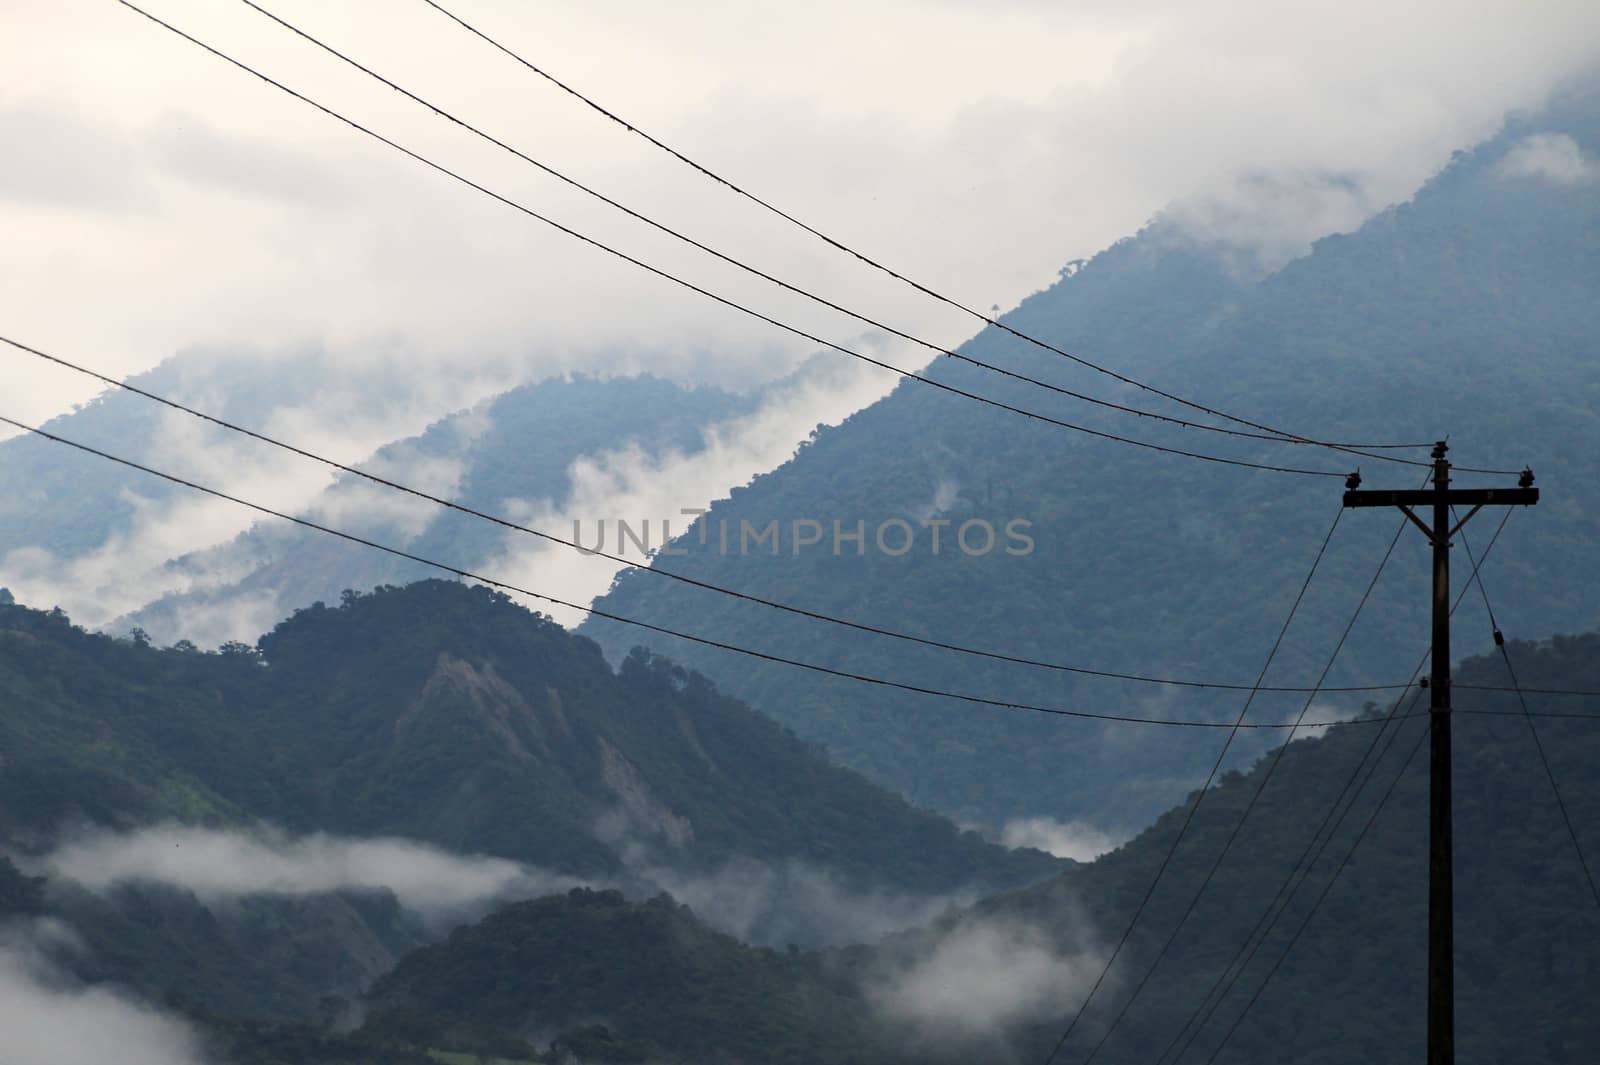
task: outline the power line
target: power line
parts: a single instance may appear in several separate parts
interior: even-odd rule
[[[1390,784],[1308,911],[1269,971],[1208,1058],[1206,1065],[1211,1065],[1235,1033],[1292,950],[1344,869],[1374,824],[1431,731],[1431,725],[1420,730],[1418,738]]]
[[[404,146],[268,76],[137,6],[129,0],[118,0],[125,7],[222,60],[439,173],[461,183],[564,234],[724,306],[802,338],[919,383],[1040,422],[1114,442],[1181,457],[1256,470],[1300,475],[1345,478],[1348,473],[1274,465],[1201,453],[1140,440],[1057,419],[910,372],[778,320],[621,251],[558,222]]]
[[[1084,1065],[1090,1065],[1109,1040],[1150,981],[1194,912],[1288,750],[1292,732],[1287,741],[1277,747],[1239,816],[1232,826],[1201,882],[1147,969],[1084,1061]],[[1333,668],[1355,625],[1378,583],[1405,529],[1406,522],[1402,520],[1319,675],[1318,686],[1308,693],[1296,720],[1298,725],[1307,716],[1323,682]]]
[[[1116,945],[1063,1032],[1044,1061],[1044,1065],[1051,1065],[1081,1021],[1112,968],[1126,946],[1194,819],[1238,732],[1237,726],[1244,721],[1257,692],[1253,690],[1247,696],[1232,729],[1226,738],[1205,780],[1186,810],[1185,817]],[[1342,508],[1326,533],[1266,658],[1257,679],[1258,684],[1263,681],[1296,615],[1342,516]]]
[[[1157,1065],[1167,1061],[1179,1062],[1220,1007],[1273,932],[1293,897],[1321,859],[1399,734],[1399,728],[1389,732],[1388,724],[1410,719],[1424,689],[1418,687],[1414,691],[1407,714],[1398,713],[1405,700],[1404,692],[1398,698],[1356,763],[1301,854],[1233,956],[1157,1060]],[[1357,785],[1365,766],[1367,776]],[[1349,805],[1343,802],[1349,794]]]
[[[1000,367],[927,340],[849,308],[738,259],[645,214],[535,158],[399,84],[251,0],[239,1],[311,44],[441,117],[573,188],[669,236],[749,274],[872,327],[942,355],[1071,398],[1124,413],[1172,424],[1183,428],[1206,431],[1242,438],[1292,444],[1308,444],[1306,440],[1277,434],[1230,429],[1129,406],[1079,392]],[[1390,455],[1366,454],[1365,450],[1425,446],[1377,444],[1341,443],[1336,446],[1351,453],[1385,461],[1395,461]]]
[[[1550,786],[1568,835],[1597,909],[1600,909],[1600,891],[1573,824],[1571,816],[1549,760],[1542,740],[1523,694],[1502,633],[1497,621],[1480,573],[1474,565],[1473,582],[1477,584],[1491,626],[1494,642],[1498,649],[1510,678],[1536,750]],[[1463,526],[1460,531],[1463,545],[1471,562],[1472,551]],[[1495,536],[1503,529],[1512,512],[1509,507],[1505,512]]]
[[[1058,716],[1118,722],[1209,729],[1231,729],[1233,733],[1242,728],[1269,729],[1297,727],[1284,723],[1213,722],[1150,718],[1072,710],[990,698],[905,683],[871,675],[855,673],[706,638],[555,597],[400,549],[259,504],[1,415],[1,423],[109,461],[237,505],[306,528],[481,583],[586,614],[701,645],[839,678],[908,692],[1008,710],[1034,712]],[[1306,727],[1321,727],[1344,723],[1329,721]]]
[[[974,308],[930,288],[830,236],[676,150],[554,76],[434,0],[422,0],[432,8],[511,59],[631,133],[638,136],[704,176],[846,254],[929,297],[1023,341],[1123,383],[1215,417],[1293,441],[1354,453],[1353,446],[1317,440],[1233,415],[1175,395],[1074,354],[1021,331]],[[1454,467],[1460,471],[1516,477],[1521,471]],[[1358,445],[1363,448],[1402,449],[1429,447],[1431,443]],[[1374,455],[1370,457],[1425,467],[1425,462]]]
[[[1215,1014],[1271,935],[1292,899],[1326,851],[1398,735],[1398,729],[1389,734],[1381,750],[1374,754],[1390,723],[1406,719],[1413,715],[1398,713],[1406,697],[1402,691],[1356,763],[1307,844],[1229,963],[1225,965],[1203,998],[1158,1060],[1158,1065],[1182,1042],[1173,1061],[1179,1061]],[[1502,521],[1480,559],[1472,560],[1473,574],[1477,575],[1493,550],[1505,525]],[[1430,652],[1424,652],[1411,672],[1413,683],[1428,661]],[[1464,584],[1449,607],[1452,616],[1459,607],[1468,588]],[[1341,814],[1339,807],[1354,786],[1355,792]],[[1368,766],[1366,779],[1356,787],[1364,766]],[[1412,698],[1413,709],[1423,690],[1418,688]],[[1390,548],[1391,552],[1398,540],[1398,533]]]
[[[1566,712],[1507,710],[1494,710],[1465,708],[1452,710],[1452,712],[1466,714],[1486,716],[1508,716],[1542,718],[1565,719],[1600,720],[1600,714],[1573,712]],[[1509,691],[1513,689],[1493,689]],[[1456,685],[1458,689],[1464,686]]]
[[[1100,678],[1204,689],[1280,692],[1306,692],[1312,688],[1263,686],[1165,678],[1100,670],[977,649],[854,621],[746,593],[607,552],[601,548],[587,548],[574,541],[394,481],[221,418],[2,335],[0,342],[49,362],[217,426],[379,485],[492,524],[691,586],[802,617],[928,647],[1009,663]],[[1393,690],[1406,685],[1367,685],[1318,689],[1325,692],[1349,693]]]
[[[433,0],[424,0],[428,5],[523,66],[609,119],[712,180],[822,240],[833,247],[935,299],[978,319],[988,325],[1011,332],[1015,331],[982,313],[929,289],[873,259],[836,240],[679,152],[555,77]],[[1242,420],[1173,396],[1016,332],[1020,338],[1053,351],[1097,372],[1211,415],[1266,431],[1275,438],[1315,444],[1320,442]],[[1405,448],[1427,446],[1422,444],[1364,445],[1376,448]]]
[[[1499,686],[1457,683],[1453,686],[1459,690],[1467,690],[1491,692],[1517,692],[1528,694],[1587,697],[1600,697],[1600,690],[1592,690],[1557,688],[1548,688]],[[1533,716],[1552,716],[1548,714],[1541,715],[1537,713]]]

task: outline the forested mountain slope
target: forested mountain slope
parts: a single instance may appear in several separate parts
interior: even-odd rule
[[[668,899],[639,903],[586,891],[511,907],[410,956],[374,987],[371,1032],[462,1048],[585,1040],[626,1060],[800,1062],[1045,1061],[1163,861],[1186,814],[1179,807],[1116,851],[1055,878],[870,947],[798,955],[749,948],[717,935]],[[1406,707],[1394,724],[1362,720],[1292,744],[1268,778],[1269,762],[1228,776],[1207,795],[1115,969],[1057,1060],[1081,1061],[1104,1035],[1174,930],[1252,796],[1262,794],[1160,968],[1106,1041],[1104,1061],[1155,1062],[1199,1007],[1340,799],[1334,833],[1184,1061],[1204,1061],[1259,988],[1263,989],[1219,1059],[1249,1065],[1326,1065],[1354,1061],[1412,1061],[1423,1057],[1426,936],[1427,723]],[[1536,1060],[1561,1065],[1591,1061],[1600,1023],[1590,1004],[1600,972],[1600,915],[1516,698],[1462,689],[1455,760],[1458,1048],[1462,1064]],[[1590,864],[1600,846],[1599,719],[1540,717],[1535,724]],[[1600,634],[1509,647],[1525,683],[1600,689]],[[1498,656],[1464,662],[1456,683],[1506,684]],[[1532,697],[1532,710],[1600,715],[1600,701]]]
[[[777,905],[786,870],[843,895],[886,893],[879,905],[975,894],[1042,878],[1063,864],[1039,851],[1007,851],[868,783],[695,675],[642,652],[614,672],[594,644],[486,589],[428,580],[301,611],[249,647],[163,649],[77,630],[64,615],[0,604],[0,843],[23,860],[95,828],[126,832],[173,822],[256,833],[266,827],[306,838],[394,838],[519,863],[543,876],[595,883],[710,883],[725,875],[730,909]],[[151,993],[234,1012],[292,1016],[333,987],[350,994],[426,936],[392,899],[296,885],[287,899],[253,897],[214,916],[182,893],[135,885],[114,899],[65,884],[53,895],[109,971]],[[795,919],[766,931],[828,938],[837,933]],[[761,935],[759,912],[740,931]]]
[[[620,811],[628,834],[687,863],[712,863],[732,855],[807,858],[832,863],[839,871],[932,888],[949,887],[972,875],[1024,876],[1051,865],[1042,855],[996,848],[842,770],[771,722],[664,659],[636,654],[614,673],[593,644],[483,588],[428,580],[303,610],[262,638],[258,651],[235,645],[215,654],[155,647],[76,631],[64,616],[0,606],[0,667],[7,709],[0,723],[7,757],[0,784],[5,819],[14,827],[45,828],[72,814],[110,823],[162,817],[269,820],[285,828],[361,834],[389,833],[578,874],[619,869],[615,846],[595,833],[601,814]]]
[[[1453,460],[1469,466],[1536,469],[1545,501],[1513,519],[1487,570],[1508,632],[1528,636],[1593,627],[1600,607],[1585,590],[1597,567],[1600,370],[1600,93],[1565,96],[1544,113],[1513,118],[1499,135],[1458,157],[1410,200],[1256,282],[1230,273],[1231,258],[1164,220],[1106,251],[1008,314],[1006,323],[1078,354],[1254,420],[1339,442],[1427,442],[1450,435]],[[1064,431],[907,381],[883,401],[817,436],[789,463],[721,500],[658,566],[745,592],[933,639],[1031,658],[1130,673],[1251,684],[1340,505],[1341,479],[1282,475],[1177,458]],[[919,801],[980,822],[1042,814],[1131,831],[1202,778],[1216,750],[1177,731],[1011,715],[794,672],[602,620],[584,626],[615,657],[639,642],[690,662],[845,762]],[[1001,699],[1139,716],[1237,716],[1242,698],[1109,682],[967,657],[848,631],[632,571],[600,603],[606,611],[841,669]],[[1240,442],[1109,413],[946,358],[927,371],[940,380],[1068,421],[1187,449],[1338,473],[1360,466],[1368,487],[1415,487],[1425,470],[1316,448]],[[1401,519],[1386,512],[1345,514],[1267,682],[1313,684]],[[1327,683],[1403,682],[1427,650],[1425,545],[1405,535]],[[965,353],[1063,385],[1139,406],[1161,402],[991,329],[964,345]],[[1255,719],[1286,719],[1302,708],[1299,696],[1260,696],[1251,705]],[[983,520],[999,533],[991,551],[976,525],[971,556],[953,542],[960,524]],[[776,519],[782,540],[740,543],[741,522],[759,531]],[[1354,711],[1357,700],[1323,697],[1311,718]],[[794,521],[819,522],[823,542],[797,546]],[[916,532],[910,551],[893,525],[881,550],[873,533],[898,520]],[[941,552],[933,553],[928,519],[949,519]],[[1009,539],[1003,527],[1022,518],[1033,547]],[[1494,528],[1482,517],[1467,530],[1480,549]],[[865,545],[832,538],[836,520],[845,534],[864,530]],[[1511,480],[1462,474],[1461,485]],[[1485,645],[1469,634],[1457,643],[1466,652]]]

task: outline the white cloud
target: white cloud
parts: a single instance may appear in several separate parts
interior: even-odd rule
[[[522,374],[518,363],[479,362],[445,384],[408,377],[405,351],[349,351],[343,360],[253,352],[183,359],[176,367],[169,397],[222,416],[251,403],[251,396],[228,396],[229,364],[247,380],[270,379],[273,361],[281,361],[285,373],[316,376],[315,387],[285,387],[280,399],[264,401],[265,411],[235,418],[247,427],[348,464],[358,464],[385,443],[422,431],[444,409],[460,409],[511,386]],[[213,565],[168,566],[169,561],[224,543],[259,522],[273,520],[248,507],[181,487],[165,498],[144,495],[161,482],[132,471],[120,501],[132,512],[95,550],[64,558],[42,543],[0,557],[0,582],[28,604],[63,607],[79,624],[97,628],[164,595],[230,583],[244,576],[250,566],[225,554],[205,560]],[[434,513],[433,505],[361,482],[333,483],[333,468],[215,427],[176,410],[161,408],[151,438],[110,444],[111,450],[153,468],[282,512],[295,513],[312,504],[335,526],[347,521],[353,533],[416,529]],[[461,469],[453,462],[401,456],[375,469],[434,492],[453,490]]]
[[[274,831],[221,831],[166,824],[124,833],[98,829],[66,840],[47,855],[24,862],[31,871],[76,883],[92,892],[109,893],[125,885],[162,885],[190,892],[209,906],[256,895],[310,895],[342,891],[389,891],[405,907],[441,925],[466,918],[498,903],[562,892],[578,886],[609,887],[613,882],[561,875],[502,858],[458,854],[415,841],[394,838],[354,839],[319,834],[296,836]],[[745,940],[773,945],[864,943],[935,920],[953,907],[969,905],[977,895],[971,890],[929,895],[847,882],[828,869],[801,862],[734,857],[712,870],[694,870],[667,865],[619,826],[605,834],[626,863],[625,887],[640,896],[666,890],[711,926]]]
[[[384,542],[400,546],[422,532],[441,511],[439,505],[361,478],[345,475],[313,501],[305,516],[343,531],[388,539]],[[450,498],[456,494],[466,466],[461,459],[422,456],[403,452],[358,467],[372,474],[440,498]]]
[[[531,7],[502,0],[461,0],[462,13],[647,128],[827,230],[980,306],[1007,305],[1053,278],[1057,266],[1128,233],[1176,199],[1230,189],[1240,173],[1351,175],[1362,194],[1322,224],[1404,195],[1457,147],[1491,130],[1506,109],[1531,107],[1600,52],[1600,8],[1586,0],[1487,0],[1468,11],[1434,0],[1399,7],[1376,0],[1125,4],[827,3],[755,9],[729,0]],[[543,374],[574,363],[617,373],[640,366],[741,379],[802,357],[811,347],[583,248],[397,156],[117,7],[90,0],[11,0],[0,58],[0,137],[33,147],[0,177],[0,220],[11,254],[0,267],[0,318],[8,332],[125,373],[149,366],[187,343],[248,340],[270,347],[315,338],[341,353],[389,337],[410,344],[427,379],[442,387],[466,366],[538,346]],[[272,8],[423,94],[623,199],[773,270],[952,344],[971,323],[873,274],[660,156],[418,3],[275,1]],[[620,220],[324,56],[240,5],[164,0],[160,13],[277,76],[555,216],[832,337],[858,330]],[[91,394],[89,386],[38,366],[7,362],[10,415],[39,419]]]
[[[110,988],[80,986],[65,976],[49,960],[70,933],[53,921],[0,928],[0,1061],[36,1065],[100,1065],[111,1060],[123,1065],[199,1065],[204,1059],[198,1038],[186,1023]]]
[[[649,561],[631,539],[619,545],[619,518],[637,533],[642,525],[649,527],[651,550],[660,550],[664,524],[676,536],[684,534],[695,517],[683,511],[706,507],[735,487],[787,460],[820,421],[848,413],[885,393],[895,380],[886,373],[842,357],[772,393],[755,413],[707,429],[705,447],[697,453],[648,454],[634,446],[579,460],[569,471],[572,489],[563,507],[553,511],[544,500],[508,504],[513,520],[570,539],[593,549],[599,542],[599,522],[605,521],[605,551],[641,562]],[[585,605],[608,589],[621,564],[515,532],[506,533],[500,552],[473,567],[482,574]],[[583,613],[531,599],[528,605],[570,625],[583,621]]]
[[[1254,279],[1309,251],[1314,240],[1331,233],[1352,231],[1385,204],[1360,174],[1245,172],[1205,192],[1178,199],[1160,218],[1194,239],[1221,248],[1224,259],[1242,278]]]
[[[841,238],[977,306],[1007,305],[1053,279],[1060,262],[1092,253],[1161,212],[1193,234],[1238,245],[1241,269],[1268,267],[1408,193],[1455,149],[1491,131],[1507,109],[1530,108],[1600,57],[1600,7],[1584,0],[1489,0],[1466,14],[1437,0],[1399,7],[1374,0],[1128,4],[824,3],[759,12],[731,1],[533,8],[500,0],[462,0],[463,13],[671,142]],[[11,0],[0,60],[0,139],[35,147],[0,175],[0,226],[12,254],[0,263],[0,331],[118,374],[141,370],[194,343],[215,366],[240,344],[316,382],[270,415],[265,428],[349,461],[514,382],[575,369],[747,384],[787,372],[815,347],[600,254],[412,164],[117,7],[88,0]],[[275,0],[274,9],[426,95],[632,205],[776,274],[949,346],[971,334],[973,322],[841,256],[647,148],[417,3],[388,5]],[[861,326],[713,261],[600,207],[333,62],[241,6],[165,0],[162,15],[550,215],[826,338],[854,338]],[[877,397],[888,381],[810,392],[689,459],[616,454],[582,468],[584,494],[561,514],[528,511],[570,530],[570,517],[676,517],[781,460],[809,427]],[[0,560],[0,579],[28,602],[63,606],[88,625],[105,622],[189,580],[161,563],[245,529],[255,516],[219,502],[142,508],[138,526],[70,567],[46,551]],[[163,435],[158,465],[296,508],[327,484],[326,471],[176,428]],[[95,394],[91,382],[13,351],[0,351],[6,415],[39,421]],[[514,573],[584,602],[611,579],[608,566],[508,542]],[[1544,134],[1512,150],[1506,172],[1566,183],[1593,178],[1594,166],[1566,137]],[[904,366],[921,365],[926,351],[889,348]],[[336,353],[304,364],[290,354],[310,347]]]
[[[1060,857],[1082,862],[1091,861],[1119,846],[1121,842],[1107,833],[1080,821],[1058,821],[1049,817],[1039,816],[1012,820],[1005,825],[1002,832],[1002,844],[1011,848],[1032,847]]]
[[[1517,142],[1497,163],[1495,171],[1502,178],[1539,179],[1558,186],[1569,187],[1592,182],[1600,178],[1600,163],[1586,155],[1580,145],[1571,137],[1565,134],[1540,133],[1528,136]]]
[[[232,503],[181,490],[171,499],[153,500],[128,492],[131,522],[95,549],[77,557],[60,557],[43,547],[23,548],[0,558],[0,582],[28,604],[63,607],[78,624],[101,628],[167,595],[185,595],[150,623],[160,643],[187,637],[206,647],[229,638],[249,643],[300,602],[280,602],[269,590],[232,588],[264,561],[255,542],[230,550],[233,537],[260,523],[269,539],[276,521]],[[569,471],[573,490],[559,511],[544,500],[501,500],[489,511],[567,539],[578,521],[584,544],[593,545],[599,520],[607,522],[606,550],[647,561],[637,549],[618,550],[616,521],[649,522],[652,549],[661,547],[664,522],[680,535],[694,519],[682,509],[703,506],[789,457],[819,422],[839,419],[883,394],[898,378],[840,355],[823,354],[793,379],[773,388],[754,414],[706,428],[707,447],[695,454],[648,453],[635,445],[582,458]],[[345,474],[334,482],[330,468],[213,428],[177,412],[167,411],[149,448],[153,463],[208,486],[392,546],[402,547],[441,511],[437,505]],[[456,495],[466,468],[460,456],[420,455],[407,446],[364,461],[352,454],[358,447],[376,447],[397,429],[420,430],[427,419],[418,394],[391,397],[388,417],[361,408],[363,374],[356,370],[302,407],[277,407],[265,421],[264,431],[445,499]],[[501,549],[487,557],[440,560],[585,605],[608,588],[619,565],[520,533],[507,532]],[[217,375],[183,383],[185,400],[222,410]],[[568,623],[582,620],[582,614],[533,600],[530,605]],[[467,414],[467,431],[484,428],[482,416]]]
[[[977,897],[973,891],[923,895],[887,889],[851,886],[827,870],[796,861],[766,862],[737,857],[710,873],[689,873],[646,863],[634,872],[674,897],[711,926],[744,940],[776,946],[794,943],[810,947],[875,942],[890,934],[929,923],[955,907],[970,905]]]
[[[883,1014],[926,1039],[977,1041],[1001,1036],[1016,1024],[1048,1016],[1060,1016],[1074,1009],[1087,992],[1103,961],[1096,951],[1084,948],[1063,949],[1052,936],[1033,926],[1009,920],[969,916],[944,931],[931,947],[923,947],[868,987],[869,996]]]
[[[186,638],[200,647],[218,646],[230,641],[252,645],[259,636],[268,631],[295,608],[280,602],[279,594],[272,590],[245,592],[230,590],[215,597],[186,598],[173,601],[170,623],[158,613],[161,622],[147,633],[153,644],[167,645]],[[125,623],[130,628],[139,627],[123,620],[114,629]]]
[[[425,914],[446,914],[476,908],[496,900],[544,895],[577,886],[581,881],[542,872],[506,859],[454,854],[429,845],[402,839],[349,839],[320,834],[297,837],[265,832],[251,835],[164,824],[130,833],[94,832],[66,842],[36,864],[50,875],[77,882],[88,889],[105,892],[130,883],[162,884],[190,891],[205,902],[220,902],[251,895],[302,895],[341,891],[391,891],[404,906]]]

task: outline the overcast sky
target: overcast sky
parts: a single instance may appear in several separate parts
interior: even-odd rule
[[[1130,232],[1175,199],[1224,192],[1239,174],[1337,175],[1361,191],[1333,206],[1278,211],[1293,243],[1405,195],[1455,148],[1491,131],[1507,108],[1534,106],[1558,82],[1591,62],[1600,40],[1600,6],[1587,0],[1258,2],[983,2],[568,4],[451,0],[445,5],[644,127],[815,224],[981,307],[1006,306],[1052,280],[1058,266]],[[122,374],[146,368],[187,345],[325,346],[335,353],[396,352],[438,378],[471,363],[531,358],[534,367],[655,368],[687,377],[752,380],[789,366],[808,346],[599,254],[404,159],[174,37],[111,0],[0,0],[0,138],[7,156],[0,173],[0,332]],[[953,344],[971,328],[689,172],[471,37],[419,0],[264,0],[265,6],[540,159],[733,253]],[[650,259],[841,340],[860,332],[622,220],[325,56],[235,0],[147,0],[150,11],[506,194]],[[92,393],[82,382],[3,351],[4,413],[41,419]]]

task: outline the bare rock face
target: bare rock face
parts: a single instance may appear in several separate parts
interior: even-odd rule
[[[437,659],[434,671],[420,693],[412,713],[436,699],[449,699],[456,705],[469,707],[477,721],[504,744],[507,751],[520,760],[531,761],[534,757],[516,726],[522,724],[532,731],[543,755],[548,757],[550,752],[539,734],[539,717],[517,690],[500,676],[491,663],[475,664],[441,651]],[[397,741],[411,714],[405,714],[395,721]]]
[[[601,762],[601,779],[605,786],[616,797],[634,829],[663,840],[675,849],[682,851],[693,845],[694,828],[688,819],[673,812],[655,793],[636,765],[606,739],[598,738],[598,745]]]

